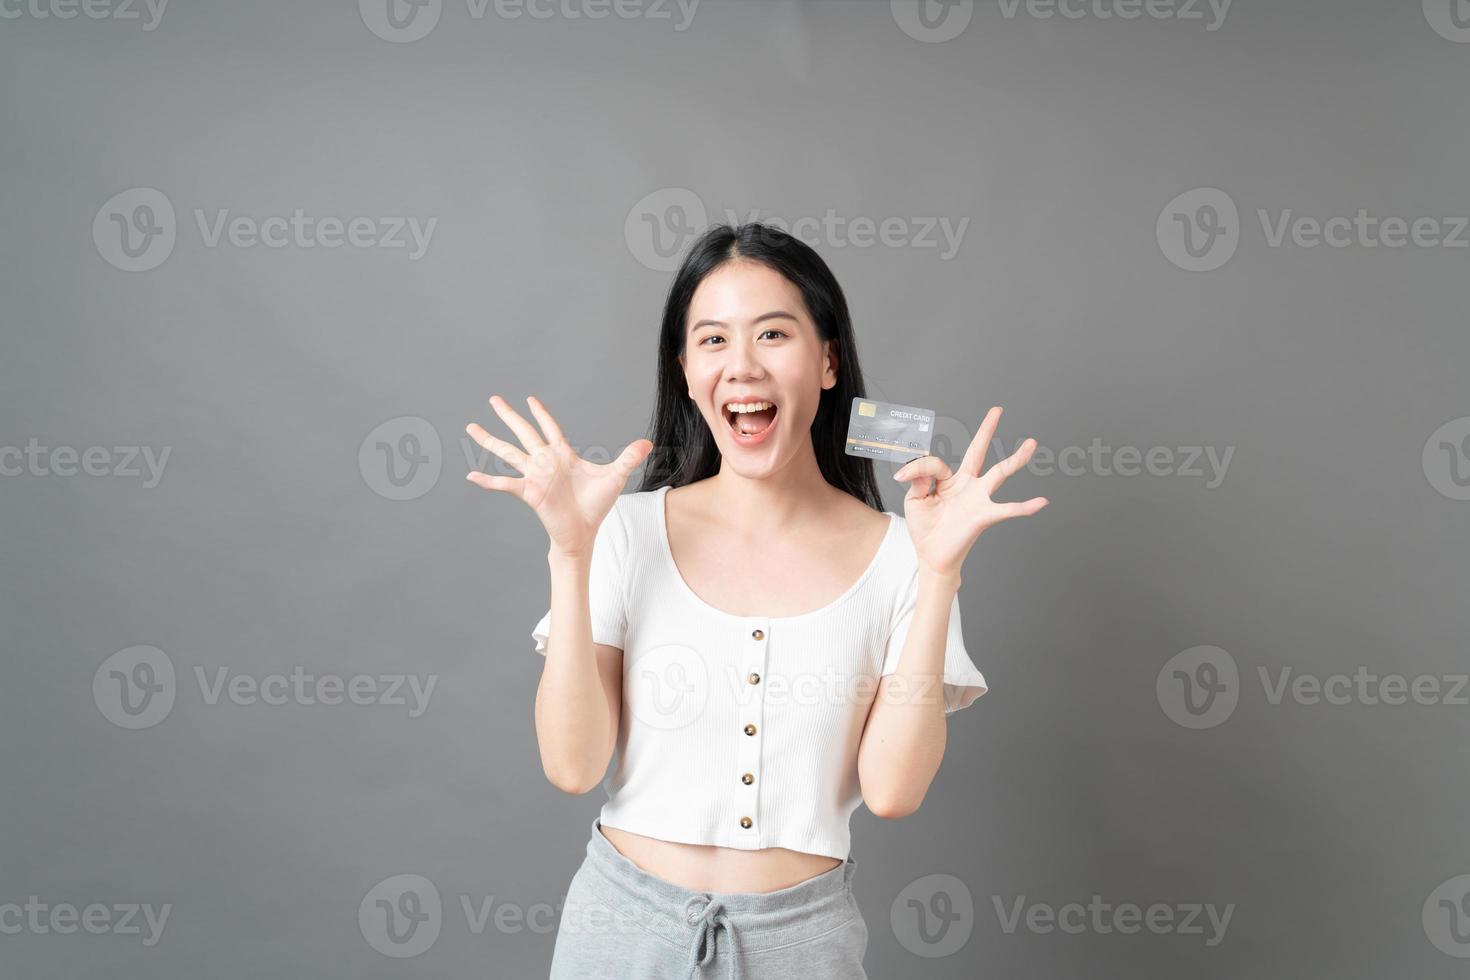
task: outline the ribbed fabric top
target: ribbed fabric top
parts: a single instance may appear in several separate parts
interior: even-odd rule
[[[754,850],[776,846],[844,859],[850,851],[849,816],[862,801],[856,754],[879,677],[895,672],[917,600],[918,563],[904,517],[890,511],[888,531],[865,572],[840,596],[820,609],[793,617],[736,616],[700,600],[680,575],[668,543],[664,487],[620,496],[598,530],[591,560],[589,595],[592,640],[623,649],[623,702],[613,766],[602,784],[608,796],[599,817],[605,825],[664,840]],[[965,649],[957,595],[949,614],[943,677],[946,715],[967,707],[988,688]],[[536,652],[545,655],[551,610],[532,629]]]

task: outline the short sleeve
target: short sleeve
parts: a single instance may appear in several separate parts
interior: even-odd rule
[[[988,690],[985,678],[972,662],[964,644],[958,594],[953,597],[948,619],[943,672],[943,691],[946,715],[967,707]],[[917,603],[918,585],[917,568],[910,578],[903,597],[896,605],[884,653],[881,677],[896,672]]]
[[[627,528],[622,516],[621,496],[599,526],[594,542],[590,566],[588,588],[591,634],[594,643],[623,648],[627,626],[623,575],[629,546]],[[545,655],[551,616],[550,608],[532,630],[536,652]]]

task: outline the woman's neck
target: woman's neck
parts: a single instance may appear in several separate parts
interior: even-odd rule
[[[714,512],[731,525],[747,528],[775,528],[802,523],[831,510],[834,489],[824,478],[812,452],[808,449],[791,460],[785,467],[759,477],[746,477],[737,472],[722,458],[719,472],[707,481],[707,501]]]

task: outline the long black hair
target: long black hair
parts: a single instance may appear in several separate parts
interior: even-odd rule
[[[881,512],[884,508],[870,459],[847,454],[844,450],[850,407],[854,397],[866,397],[847,302],[829,267],[812,248],[779,228],[756,221],[735,226],[723,224],[710,228],[693,245],[673,279],[665,305],[658,346],[657,387],[650,437],[655,447],[644,466],[640,493],[667,485],[679,487],[717,474],[721,457],[714,437],[690,396],[679,359],[684,352],[688,311],[694,293],[704,278],[728,261],[743,259],[763,263],[797,286],[822,340],[832,340],[839,364],[835,386],[822,392],[810,431],[816,460],[826,481]]]

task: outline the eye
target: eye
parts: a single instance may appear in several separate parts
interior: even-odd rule
[[[775,328],[768,328],[762,332],[760,336],[763,337],[768,334],[774,334],[780,337],[788,337],[789,335],[783,331]],[[696,346],[706,346],[710,340],[724,339],[719,334],[710,334],[698,342]]]

